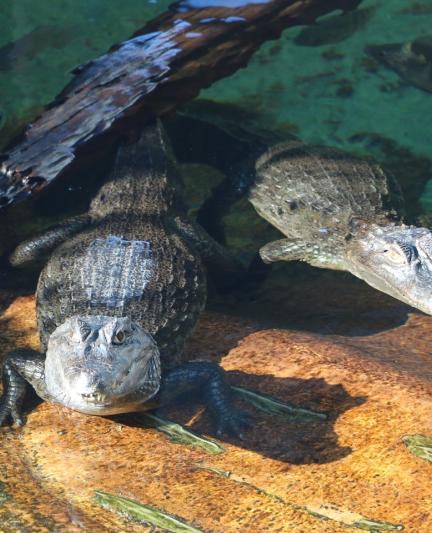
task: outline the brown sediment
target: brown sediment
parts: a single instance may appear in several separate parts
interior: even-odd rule
[[[255,415],[255,425],[242,442],[224,438],[225,454],[210,455],[201,450],[173,443],[155,429],[144,428],[127,416],[115,420],[83,415],[55,405],[40,404],[28,416],[27,426],[19,430],[2,429],[0,446],[1,502],[0,520],[11,529],[35,531],[63,530],[110,531],[143,531],[143,526],[97,506],[93,494],[98,490],[149,505],[205,531],[331,532],[346,531],[346,526],[374,531],[404,527],[406,531],[429,532],[432,526],[431,463],[412,454],[406,446],[408,436],[432,437],[432,363],[429,350],[432,339],[432,318],[413,312],[403,324],[364,337],[325,335],[286,329],[264,329],[258,322],[206,312],[187,348],[198,357],[221,361],[236,386],[256,391],[310,411],[330,413],[327,420],[289,420],[256,411],[242,400],[242,407]],[[34,304],[31,296],[14,299],[3,313],[0,332],[2,355],[17,345],[38,346],[34,326]],[[162,415],[215,440],[206,414],[196,418],[197,405],[190,403],[164,409]],[[207,471],[196,467],[204,463]]]

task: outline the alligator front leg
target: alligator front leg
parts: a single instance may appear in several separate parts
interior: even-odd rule
[[[275,241],[269,242],[260,249],[259,253],[264,263],[270,263],[280,261],[301,261],[306,262],[313,266],[337,270],[346,270],[340,258],[335,254],[330,254],[321,247],[319,243],[314,243],[303,241],[299,239],[293,239],[285,238]]]
[[[51,252],[68,238],[72,236],[82,229],[90,224],[91,218],[86,214],[82,214],[64,221],[46,230],[43,233],[21,243],[9,257],[9,261],[12,266],[19,268],[27,268],[31,267],[42,266]]]
[[[168,403],[180,395],[191,391],[195,389],[199,389],[206,405],[215,422],[218,436],[227,433],[243,440],[242,428],[252,426],[252,417],[238,409],[233,405],[231,388],[226,380],[224,371],[215,363],[196,361],[166,371],[163,377],[158,398],[161,404]]]
[[[7,356],[3,368],[3,394],[0,400],[0,426],[5,424],[9,418],[14,423],[19,426],[23,425],[22,411],[22,407],[26,392],[29,383],[34,387],[39,396],[45,396],[44,369],[44,357],[39,353],[30,349],[22,349],[14,352]]]
[[[184,217],[176,217],[174,221],[178,230],[181,234],[196,250],[201,256],[218,288],[222,289],[236,287],[244,280],[247,273],[241,262],[223,246],[215,240],[198,224]]]

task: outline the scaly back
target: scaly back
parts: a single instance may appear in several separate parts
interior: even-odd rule
[[[293,142],[276,145],[259,158],[256,164],[256,180],[250,192],[250,200],[259,213],[288,237],[311,241],[316,233],[325,231],[342,236],[349,232],[350,222],[354,219],[360,219],[366,222],[382,223],[396,216],[396,209],[401,207],[402,199],[396,185],[377,164],[368,161],[334,149],[320,146],[308,146],[299,142]]]
[[[115,213],[136,213],[140,215],[160,215],[168,211],[173,205],[175,196],[173,184],[176,185],[177,175],[169,146],[159,122],[154,125],[144,128],[138,141],[122,145],[118,150],[113,170],[110,176],[91,203],[90,214],[98,217],[102,217]]]

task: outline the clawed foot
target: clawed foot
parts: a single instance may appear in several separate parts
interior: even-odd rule
[[[235,407],[233,399],[233,392],[226,380],[224,371],[216,363],[204,361],[193,361],[184,365],[168,370],[163,377],[158,399],[161,404],[168,403],[180,395],[195,389],[200,389],[205,404],[216,424],[217,436],[228,434],[243,440],[243,431],[253,425],[253,418]]]
[[[24,420],[21,411],[19,407],[13,400],[10,396],[4,395],[0,400],[0,426],[8,425],[8,421],[19,427],[24,425]]]
[[[247,413],[232,407],[229,411],[222,416],[218,416],[216,433],[218,437],[222,437],[225,434],[230,435],[241,440],[244,440],[244,435],[243,431],[251,429],[254,424],[254,418]]]
[[[18,370],[25,365],[28,357],[30,357],[31,366],[34,367],[34,362],[31,358],[33,352],[29,350],[17,350],[6,358],[3,368],[3,394],[0,400],[0,426],[6,425],[10,421],[17,426],[22,426],[24,422],[22,415],[22,408],[27,386],[25,379],[20,374]]]

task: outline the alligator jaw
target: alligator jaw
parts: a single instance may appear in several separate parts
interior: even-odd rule
[[[432,233],[429,229],[403,225],[389,225],[385,226],[371,225],[347,243],[346,264],[346,269],[375,288],[428,314],[432,315]]]
[[[45,380],[47,392],[47,399],[87,414],[108,415],[141,410],[144,403],[158,392],[161,376],[159,350],[151,335],[138,324],[125,317],[113,317],[98,315],[76,315],[69,318],[52,333],[49,340],[45,363]]]

